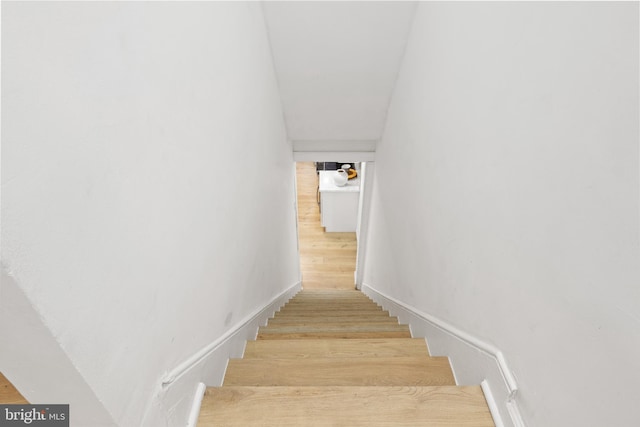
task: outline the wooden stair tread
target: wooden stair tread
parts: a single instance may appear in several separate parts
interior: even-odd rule
[[[294,298],[289,299],[288,303],[302,303],[306,304],[314,302],[319,304],[332,302],[339,303],[343,302],[346,303],[352,302],[357,303],[367,303],[376,304],[373,300],[365,295],[341,296],[336,293],[335,294],[325,295],[299,295],[292,297]]]
[[[335,296],[310,296],[294,297],[287,302],[286,305],[299,305],[320,304],[324,305],[337,304],[346,304],[369,305],[377,306],[376,302],[365,296],[361,296],[341,297],[337,295]]]
[[[343,290],[310,290],[312,291],[303,290],[298,293],[291,298],[291,300],[309,299],[320,299],[335,298],[346,299],[371,300],[369,297],[361,292],[354,290],[345,291]]]
[[[279,427],[318,426],[341,426],[348,427],[371,426],[462,427],[489,427],[494,425],[480,386],[454,387],[450,386],[428,387],[234,387],[225,386],[208,388],[203,399],[198,426],[246,427],[255,425]]]
[[[323,330],[327,332],[333,332],[352,331],[356,332],[361,331],[409,331],[408,325],[404,324],[389,324],[380,322],[362,325],[345,322],[346,323],[337,322],[328,322],[325,324],[317,323],[319,324],[297,325],[296,324],[290,325],[270,325],[259,328],[259,332],[267,333],[296,332],[319,331]]]
[[[336,332],[328,331],[291,332],[283,333],[285,332],[276,333],[259,331],[257,338],[259,340],[304,339],[355,339],[378,338],[411,338],[411,333],[407,330],[377,331],[355,331],[341,330]]]
[[[328,318],[324,317],[294,316],[288,317],[275,317],[267,321],[269,326],[293,324],[305,325],[308,324],[346,324],[378,324],[382,323],[391,324],[399,324],[397,317],[381,316],[357,317],[359,316],[341,317],[332,317]]]
[[[389,327],[402,326],[408,326],[398,323],[397,319],[386,318],[371,320],[359,320],[356,318],[349,318],[347,319],[333,319],[325,322],[317,321],[312,319],[308,320],[289,321],[286,319],[278,319],[277,321],[269,322],[265,328],[269,328],[270,330],[285,329],[294,328],[292,327],[304,328],[307,330],[320,330],[324,328],[326,329],[333,330],[336,328],[351,327],[357,327],[362,328],[371,327],[375,328],[389,326]]]
[[[270,340],[248,341],[243,358],[277,358],[281,359],[288,358],[323,357],[331,358],[336,357],[340,358],[353,357],[388,357],[428,355],[425,339],[413,338],[394,338],[382,339],[353,339],[347,340],[341,339],[305,340]]]
[[[305,307],[291,307],[285,306],[278,311],[281,313],[290,313],[294,314],[309,313],[319,312],[330,316],[332,313],[349,312],[358,312],[362,315],[373,313],[385,312],[381,307],[375,307],[367,306],[359,307],[350,305],[341,307],[334,306],[330,307],[313,306]]]
[[[317,300],[330,299],[353,300],[367,300],[371,301],[371,298],[361,292],[353,290],[354,291],[329,290],[327,291],[302,291],[290,298],[290,300]]]
[[[261,328],[275,331],[278,330],[288,331],[296,329],[309,331],[336,330],[336,328],[345,329],[345,328],[357,330],[403,330],[408,329],[408,325],[399,323],[397,319],[393,319],[389,317],[383,317],[384,321],[380,319],[373,322],[366,320],[359,320],[355,318],[351,318],[346,320],[340,319],[329,319],[325,322],[317,322],[300,320],[297,322],[271,322]]]
[[[329,304],[325,305],[291,305],[287,304],[278,311],[283,312],[285,311],[290,312],[315,312],[319,311],[324,312],[347,311],[358,311],[362,312],[377,311],[385,311],[379,306],[367,304],[358,305],[354,304],[332,305]]]
[[[231,359],[228,365],[223,385],[244,386],[409,386],[456,385],[448,358],[444,357],[430,357],[423,355],[410,357],[374,357],[352,358],[315,358],[293,359]]]
[[[283,308],[296,308],[300,309],[304,308],[309,309],[307,308],[347,309],[351,307],[355,309],[369,308],[372,309],[381,310],[382,308],[378,305],[372,302],[362,301],[343,301],[339,302],[331,301],[322,302],[304,301],[287,302]]]
[[[359,290],[351,289],[340,290],[330,289],[301,289],[295,296],[308,295],[322,295],[335,294],[346,295],[348,294],[362,296],[367,296]],[[345,235],[351,233],[339,233]]]
[[[24,397],[6,377],[0,371],[0,403],[3,404],[30,404]]]
[[[291,299],[309,298],[351,298],[370,299],[370,297],[360,291],[354,289],[346,290],[330,289],[324,290],[316,289],[314,290],[302,290],[292,297]]]
[[[356,302],[373,302],[373,300],[363,294],[358,295],[357,293],[351,294],[347,294],[346,292],[342,292],[342,296],[340,293],[328,293],[325,295],[316,294],[314,295],[305,295],[299,294],[289,299],[289,302],[326,302],[333,301]]]
[[[376,316],[389,317],[389,311],[371,311],[347,310],[335,311],[337,310],[329,311],[324,310],[290,311],[284,310],[282,311],[275,312],[273,318],[286,316],[291,317],[299,317],[303,316],[312,317],[358,317],[362,318]]]
[[[345,323],[341,324],[335,323],[331,325],[323,324],[291,325],[279,325],[260,327],[258,331],[257,340],[266,339],[325,338],[389,338],[393,337],[410,338],[411,336],[408,325],[378,323],[374,323],[362,325]]]

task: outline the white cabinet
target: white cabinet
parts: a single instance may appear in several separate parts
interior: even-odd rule
[[[359,177],[349,180],[345,186],[339,187],[334,184],[333,178],[336,173],[335,171],[319,171],[319,178],[320,205],[321,213],[321,223],[327,232],[356,232],[360,185],[360,181]]]

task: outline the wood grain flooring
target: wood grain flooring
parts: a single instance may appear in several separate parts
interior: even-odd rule
[[[232,387],[208,388],[204,400],[208,404],[201,409],[199,426],[245,427],[252,426],[284,427],[317,426],[350,427],[358,426],[387,427],[403,426],[420,427],[487,427],[494,426],[479,386],[458,387],[454,386],[426,387],[366,387],[349,386],[345,387]]]
[[[342,358],[266,359],[230,359],[223,385],[270,386],[362,386],[366,385],[379,386],[418,386],[441,385],[456,385],[449,364],[448,357],[430,357],[424,354],[419,356]]]
[[[355,288],[354,277],[357,244],[355,232],[351,233],[327,233],[321,225],[320,211],[317,201],[318,176],[313,162],[297,162],[296,167],[296,179],[298,203],[298,226],[302,283],[303,289],[351,289]]]
[[[456,386],[448,358],[429,356],[425,340],[411,338],[408,326],[400,324],[362,293],[352,290],[303,290],[282,308],[259,332],[256,340],[248,342],[242,359],[230,359],[222,386],[208,388],[203,398],[198,425],[202,427],[217,426],[335,426],[356,427],[373,426],[486,427],[494,425],[480,386]]]
[[[269,327],[274,327],[282,325],[298,325],[302,326],[321,325],[334,326],[338,324],[368,325],[372,323],[393,324],[398,324],[398,321],[396,317],[383,316],[376,316],[378,315],[364,318],[356,316],[335,318],[329,318],[325,320],[320,317],[298,316],[278,317],[272,318],[269,322]]]
[[[318,331],[305,328],[301,328],[297,330],[282,331],[266,330],[260,330],[258,334],[258,339],[266,340],[299,339],[315,339],[336,338],[347,339],[378,338],[382,337],[389,338],[411,338],[409,328],[405,325],[397,328],[350,328],[346,327],[338,328],[330,328]]]
[[[0,372],[0,403],[5,404],[27,404],[29,403],[22,395],[4,375]]]
[[[284,359],[291,358],[295,359],[312,358],[339,358],[380,357],[403,357],[420,356],[428,354],[425,340],[414,338],[376,338],[372,339],[354,339],[290,340],[278,341],[264,340],[248,341],[243,359],[270,358]]]

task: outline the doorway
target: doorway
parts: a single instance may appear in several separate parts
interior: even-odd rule
[[[355,231],[349,231],[327,232],[322,223],[321,210],[320,175],[315,162],[296,162],[296,180],[298,212],[298,238],[303,289],[355,289],[355,275],[358,245]],[[357,215],[362,211],[358,209]]]

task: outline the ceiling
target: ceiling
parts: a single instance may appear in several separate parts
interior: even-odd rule
[[[373,144],[382,136],[388,106],[401,62],[416,6],[416,2],[375,2],[371,1],[339,2],[264,2],[264,10],[287,127],[289,139],[300,145],[308,142],[334,144],[365,143],[370,140]]]

